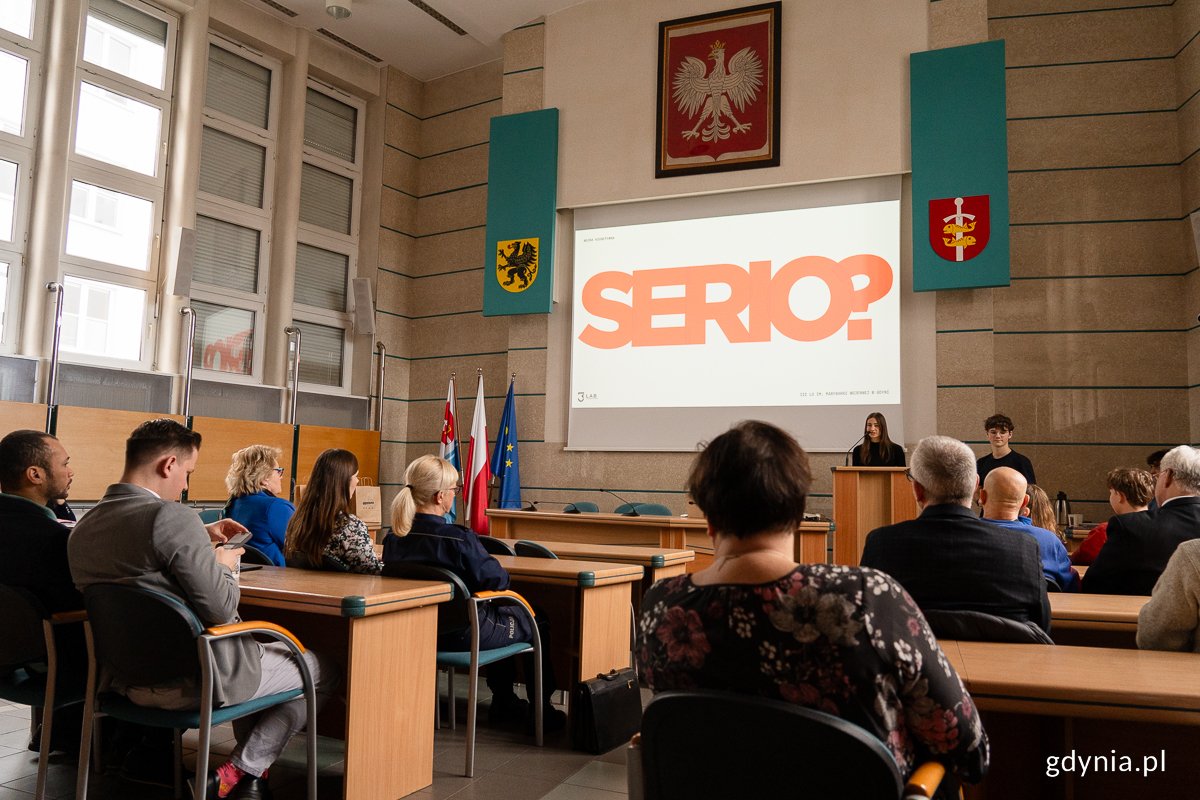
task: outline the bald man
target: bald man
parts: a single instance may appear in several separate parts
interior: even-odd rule
[[[1063,543],[1053,532],[1034,526],[1028,516],[1022,514],[1028,506],[1027,480],[1019,471],[1008,467],[998,467],[987,473],[980,495],[985,520],[999,526],[1030,535],[1037,541],[1044,575],[1055,582],[1062,591],[1078,591],[1078,574],[1072,570],[1068,554]]]

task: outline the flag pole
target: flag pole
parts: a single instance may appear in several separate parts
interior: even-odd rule
[[[456,372],[452,371],[450,376],[450,380],[452,403],[452,411],[454,418],[454,429],[453,434],[456,451],[459,453],[459,459],[460,468],[463,462],[460,435],[459,437],[460,418],[458,414],[457,401]],[[458,511],[460,502],[462,502],[462,492],[457,492],[455,500],[455,512],[456,520],[459,516]],[[460,481],[465,482],[465,478],[460,474]],[[463,509],[465,512],[465,504]]]

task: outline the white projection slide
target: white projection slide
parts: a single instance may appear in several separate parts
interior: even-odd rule
[[[885,201],[588,229],[575,232],[571,409],[596,409],[896,405],[900,399],[899,320],[899,201]]]

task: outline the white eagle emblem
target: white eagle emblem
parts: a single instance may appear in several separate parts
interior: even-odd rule
[[[704,62],[693,56],[687,56],[676,71],[673,83],[673,96],[679,111],[690,119],[700,110],[700,116],[693,128],[681,134],[686,139],[694,139],[702,136],[703,140],[712,142],[729,139],[732,128],[721,117],[727,117],[733,123],[732,132],[741,133],[750,130],[751,124],[739,122],[733,113],[731,102],[741,114],[748,103],[752,103],[762,85],[763,64],[751,47],[744,47],[731,57],[726,70],[725,59],[725,44],[718,40],[712,44],[709,57],[713,62],[713,68],[707,75]]]

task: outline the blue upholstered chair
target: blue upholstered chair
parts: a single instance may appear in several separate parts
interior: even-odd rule
[[[563,509],[563,513],[599,513],[599,508],[596,503],[588,501],[577,501],[566,505]]]
[[[616,508],[613,513],[632,516],[672,516],[672,512],[667,506],[656,503],[623,503]]]
[[[559,558],[550,548],[539,542],[527,540],[520,540],[515,543],[514,549],[517,556],[542,558],[553,559]]]
[[[284,628],[269,622],[245,622],[206,628],[190,608],[174,595],[114,584],[98,584],[84,590],[88,619],[85,628],[90,656],[82,742],[90,743],[95,716],[103,714],[134,723],[175,729],[177,797],[181,786],[181,731],[197,728],[199,737],[196,757],[194,799],[205,800],[212,727],[304,696],[307,702],[308,798],[317,798],[316,694],[313,679],[300,642]],[[213,707],[214,676],[212,643],[223,639],[253,635],[264,636],[284,643],[297,661],[304,687],[232,705]],[[142,706],[117,693],[96,690],[100,671],[123,686],[153,686],[181,680],[195,680],[201,699],[198,709],[177,711]],[[81,747],[77,785],[77,800],[86,799],[91,746]]]

